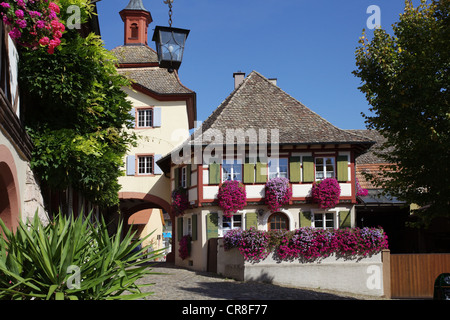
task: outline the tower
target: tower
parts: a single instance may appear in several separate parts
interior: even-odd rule
[[[130,0],[129,4],[122,10],[119,13],[124,23],[124,45],[148,45],[148,25],[153,21],[150,13],[144,6],[142,0]]]

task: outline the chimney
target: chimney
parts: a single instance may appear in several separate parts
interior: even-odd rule
[[[272,84],[277,85],[277,78],[270,78],[268,79]]]
[[[244,73],[240,71],[233,73],[234,81],[234,87],[235,89],[242,83],[245,78],[245,73]]]

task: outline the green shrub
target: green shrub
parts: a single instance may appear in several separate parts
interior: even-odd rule
[[[81,214],[78,218],[66,217],[60,214],[45,227],[36,214],[32,222],[27,224],[21,222],[15,233],[11,232],[0,218],[0,223],[3,236],[0,231],[0,299],[52,299],[61,300],[66,299],[81,300],[128,299],[139,299],[151,294],[140,291],[143,285],[138,285],[134,282],[151,272],[146,263],[162,255],[162,250],[147,253],[147,247],[140,247],[145,238],[138,241],[133,241],[133,235],[130,230],[122,239],[122,222],[118,226],[117,230],[112,236],[108,234],[108,229],[103,217],[99,220],[93,219],[92,214],[84,218]]]

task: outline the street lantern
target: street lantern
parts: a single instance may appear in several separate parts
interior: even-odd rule
[[[168,27],[156,26],[153,36],[152,41],[155,41],[159,64],[160,67],[168,69],[169,72],[173,72],[174,70],[178,70],[181,64],[186,40],[190,30]]]
[[[169,5],[169,27],[156,26],[153,36],[152,41],[155,41],[159,64],[160,68],[166,68],[171,74],[174,70],[178,70],[181,64],[184,50],[185,42],[189,33],[189,30],[176,28],[172,28],[172,6],[173,0],[165,0],[164,3]]]

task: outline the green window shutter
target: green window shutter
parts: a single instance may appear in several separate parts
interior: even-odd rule
[[[249,163],[249,159],[246,159],[246,160],[243,167],[244,170],[243,175],[243,182],[246,183],[254,183],[255,179],[255,172],[254,167],[255,169],[255,164],[253,163]]]
[[[314,174],[314,158],[310,156],[305,156],[304,155],[302,164],[303,168],[303,182],[314,182],[315,179]]]
[[[351,216],[350,211],[346,210],[347,211],[340,211],[339,214],[339,227],[342,228],[351,228]]]
[[[198,239],[198,235],[197,218],[197,214],[193,214],[195,215],[192,215],[192,241],[196,241]]]
[[[306,212],[300,211],[299,214],[299,221],[300,227],[311,227],[311,212],[309,211],[304,211]]]
[[[255,182],[258,183],[266,183],[267,181],[268,176],[267,173],[267,163],[257,162],[256,165],[256,175],[255,173],[256,178]]]
[[[183,218],[181,217],[179,218],[177,218],[177,241],[180,241],[183,236]]]
[[[300,182],[300,157],[291,157],[289,160],[289,176],[290,182]]]
[[[255,212],[250,212],[245,214],[245,229],[247,230],[253,227],[253,228],[257,229],[258,227],[258,222],[257,213]]]
[[[207,214],[206,218],[207,220],[206,224],[207,226],[207,238],[208,240],[212,238],[218,238],[218,213],[209,213],[211,214]]]
[[[186,186],[188,189],[191,185],[191,164],[188,164],[186,167]]]
[[[337,180],[340,182],[347,182],[348,180],[348,158],[345,154],[344,156],[338,156],[337,159]]]
[[[180,172],[180,168],[175,168],[174,171],[174,189],[177,189],[179,186],[179,180],[180,182],[179,176]]]
[[[220,182],[220,164],[216,163],[212,163],[210,164],[209,165],[209,184],[219,184]]]

